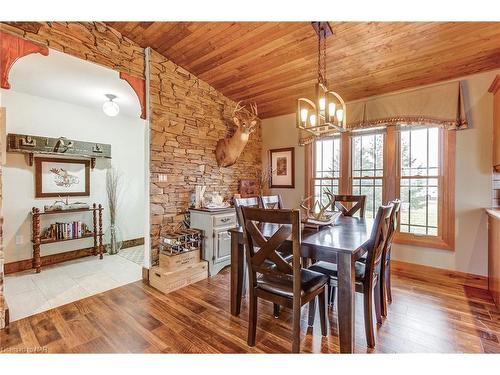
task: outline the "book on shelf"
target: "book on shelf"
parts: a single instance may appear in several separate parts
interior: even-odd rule
[[[58,240],[70,239],[74,239],[81,238],[90,233],[86,224],[79,221],[73,221],[71,222],[57,222],[51,225],[46,231],[44,238],[50,238]]]

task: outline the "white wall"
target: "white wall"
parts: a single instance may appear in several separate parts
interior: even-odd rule
[[[398,245],[393,249],[393,259],[436,267],[483,275],[487,275],[487,233],[485,207],[491,206],[492,146],[493,98],[488,89],[496,74],[500,74],[500,70],[497,70],[461,78],[466,81],[468,93],[466,105],[470,108],[471,128],[456,133],[456,176],[455,185],[456,235],[454,251]],[[298,145],[298,134],[295,128],[295,114],[291,114],[263,120],[262,124],[263,134],[263,161],[267,160],[268,149],[295,146],[296,158],[296,189],[274,189],[273,192],[282,194],[285,204],[290,207],[295,207],[304,193],[304,149]]]
[[[6,107],[7,115],[6,132],[37,135],[57,138],[61,136],[77,140],[112,144],[112,160],[97,159],[96,167],[91,172],[90,197],[71,197],[70,201],[96,202],[104,204],[104,231],[109,225],[109,220],[105,186],[106,168],[113,164],[122,174],[122,187],[117,217],[117,222],[126,240],[145,236],[144,218],[145,214],[144,170],[145,166],[144,147],[145,122],[140,119],[120,115],[113,118],[107,116],[100,110],[29,95],[9,90],[1,90],[1,105]],[[34,167],[29,167],[23,154],[8,153],[6,163],[3,169],[3,184],[4,246],[6,263],[30,258],[32,253],[30,212],[33,206],[43,209],[43,205],[53,203],[53,198],[48,199],[34,198]],[[92,238],[42,246],[42,256],[85,247],[92,246]],[[72,215],[58,215],[57,220],[63,221],[81,220],[91,224],[90,214]],[[51,221],[42,221],[42,230],[45,225]],[[16,236],[21,239],[21,243],[16,244]],[[54,216],[48,220],[56,220]]]

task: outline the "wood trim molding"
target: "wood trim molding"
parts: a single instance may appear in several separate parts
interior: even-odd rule
[[[137,77],[131,75],[126,73],[120,72],[119,77],[124,80],[129,84],[136,94],[139,100],[141,108],[141,118],[146,120],[146,83],[144,79]]]
[[[5,32],[0,31],[0,87],[4,89],[10,89],[10,84],[8,80],[10,71],[14,63],[19,59],[30,54],[37,53],[47,56],[49,52],[48,47],[40,45]]]
[[[496,75],[496,76],[494,80],[490,86],[488,90],[489,94],[490,93],[496,94],[496,93],[500,87],[500,75]]]
[[[351,163],[351,138],[349,132],[342,132],[341,135],[340,162],[341,166],[340,167],[339,192],[339,194],[347,195],[351,194],[351,177],[350,179],[351,171],[350,165]]]
[[[93,252],[93,247],[84,248],[62,253],[54,254],[41,257],[41,265],[42,267],[67,261],[87,256],[91,256]],[[5,274],[9,274],[28,270],[33,268],[33,262],[31,258],[23,260],[4,264],[4,270]],[[122,249],[142,245],[144,244],[144,237],[142,237],[123,241]]]
[[[389,202],[397,197],[397,189],[396,185],[397,181],[397,161],[398,157],[397,132],[395,126],[390,126],[386,128],[384,147],[384,174],[383,197],[383,202]]]
[[[313,143],[309,143],[304,146],[305,161],[305,172],[304,181],[305,187],[304,185],[305,196],[302,198],[305,198],[313,195],[314,190],[313,185],[313,163],[314,165],[313,156]]]
[[[410,272],[413,274],[421,274],[423,279],[427,281],[433,280],[442,285],[453,284],[457,284],[463,286],[471,287],[488,290],[488,278],[485,276],[461,272],[461,271],[450,270],[423,265],[394,260],[391,260],[391,271],[395,273],[401,273]]]

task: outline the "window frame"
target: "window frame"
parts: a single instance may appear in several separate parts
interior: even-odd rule
[[[455,178],[455,131],[439,128],[439,164],[437,180],[438,180],[438,209],[437,236],[426,235],[403,232],[398,229],[394,239],[395,243],[425,247],[438,248],[448,250],[454,250],[455,224],[454,182]],[[396,152],[396,173],[395,194],[399,198],[402,176],[401,176],[400,153],[400,137],[399,130],[396,139],[397,143]]]
[[[436,248],[453,251],[455,244],[455,173],[456,131],[440,128],[439,137],[439,147],[438,200],[438,236],[419,235],[408,233],[397,231],[394,238],[395,243],[420,247]],[[384,151],[382,198],[383,202],[388,202],[400,196],[400,158],[399,131],[396,126],[386,126],[383,145]],[[340,165],[339,194],[348,194],[352,191],[351,162],[351,136],[349,132],[342,132],[340,136]],[[305,167],[306,196],[314,195],[315,159],[315,142],[306,145],[305,154],[306,169]]]
[[[325,180],[329,181],[337,180],[338,191],[337,195],[341,193],[342,166],[342,148],[343,150],[342,141],[342,134],[332,134],[331,136],[325,137],[320,140],[323,141],[330,139],[339,138],[339,177],[334,177],[330,178],[322,177],[320,178],[316,177],[316,167],[317,163],[316,156],[317,155],[316,148],[316,142],[314,141],[311,145],[311,159],[312,161],[311,172],[309,180],[309,192],[306,191],[306,196],[313,196],[313,201],[316,199],[315,194],[316,180]]]
[[[381,201],[384,202],[385,192],[385,176],[386,170],[385,165],[386,153],[385,155],[386,143],[386,129],[375,128],[377,129],[372,129],[364,130],[356,132],[351,132],[349,135],[350,158],[349,163],[349,194],[354,194],[353,190],[354,186],[354,180],[373,180],[374,182],[373,187],[376,187],[375,180],[381,181],[381,185],[382,191]],[[377,176],[369,177],[363,176],[353,177],[353,171],[354,164],[353,139],[354,137],[359,136],[378,135],[378,134],[382,135],[382,157],[383,161],[382,168],[382,176]],[[375,217],[376,213],[375,211],[373,217]],[[376,165],[373,169],[376,170]]]

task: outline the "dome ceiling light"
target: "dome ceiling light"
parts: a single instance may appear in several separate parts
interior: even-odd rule
[[[112,101],[117,98],[117,96],[112,94],[105,94],[105,95],[108,99],[108,100],[104,102],[102,109],[105,114],[111,117],[114,117],[118,115],[120,110],[119,106],[116,102]]]

